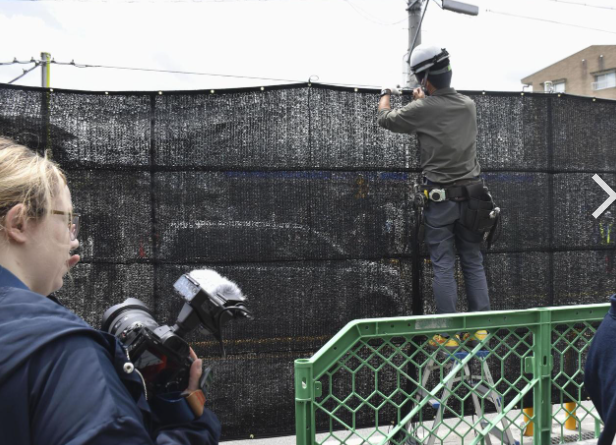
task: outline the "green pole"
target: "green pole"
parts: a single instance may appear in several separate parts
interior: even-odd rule
[[[538,383],[534,391],[534,407],[535,418],[533,443],[538,444],[551,444],[552,416],[551,374],[553,359],[551,351],[551,314],[550,309],[542,308],[539,311],[539,318],[540,324],[536,329],[533,372],[534,370],[534,377],[539,379]]]
[[[42,112],[44,129],[43,127],[43,148],[51,158],[52,154],[51,148],[52,146],[51,142],[50,113],[50,101],[51,103],[50,91],[42,92]],[[50,89],[50,65],[51,53],[41,52],[42,87],[45,88]]]
[[[295,398],[296,420],[296,445],[311,445],[314,441],[314,436],[313,407],[312,403],[314,398],[313,389],[314,384],[312,380],[313,374],[312,363],[307,359],[297,359],[295,362]]]
[[[41,54],[42,82],[41,86],[44,88],[50,88],[50,65],[51,55],[50,53],[42,52]]]

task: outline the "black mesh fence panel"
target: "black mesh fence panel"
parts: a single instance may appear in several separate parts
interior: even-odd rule
[[[432,271],[425,247],[415,248],[411,236],[416,218],[412,202],[412,184],[420,173],[416,137],[388,132],[376,125],[377,91],[312,84],[283,86],[220,91],[112,93],[55,91],[0,85],[0,133],[41,152],[48,148],[68,175],[75,208],[83,215],[80,237],[82,259],[58,294],[68,307],[98,328],[103,310],[132,296],[150,305],[160,323],[172,323],[182,304],[171,288],[178,276],[193,269],[210,267],[238,283],[247,296],[256,320],[229,324],[223,334],[227,356],[222,360],[214,337],[197,331],[188,338],[198,355],[215,364],[215,380],[207,402],[223,421],[223,439],[294,434],[293,359],[310,356],[352,319],[434,313]],[[616,231],[612,207],[596,220],[591,214],[608,196],[591,178],[597,172],[610,186],[616,186],[616,102],[562,95],[469,92],[478,107],[478,154],[484,177],[502,211],[502,237],[485,257],[492,309],[498,310],[602,302],[615,290]],[[458,265],[459,310],[466,310],[464,282]],[[394,106],[404,105],[409,98],[393,98]]]

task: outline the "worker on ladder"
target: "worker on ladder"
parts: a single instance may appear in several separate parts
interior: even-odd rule
[[[433,289],[438,314],[456,313],[457,287],[454,275],[456,248],[461,261],[470,312],[491,310],[481,248],[481,243],[486,238],[490,244],[500,210],[494,204],[491,196],[480,175],[481,171],[476,154],[477,125],[475,102],[451,87],[452,72],[448,52],[438,46],[421,44],[415,48],[410,59],[411,71],[422,85],[413,91],[413,100],[405,106],[392,110],[390,100],[392,94],[401,94],[397,87],[384,88],[381,93],[378,109],[378,125],[396,133],[418,134],[422,177],[415,187],[415,202],[423,211],[424,234],[434,271]],[[471,347],[486,338],[488,331],[480,330],[473,333],[465,333],[461,340],[458,335],[437,334],[428,342],[431,347],[441,346],[454,351],[462,340]]]

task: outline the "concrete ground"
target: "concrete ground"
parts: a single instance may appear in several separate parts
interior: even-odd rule
[[[296,445],[296,440],[295,436],[285,436],[281,437],[264,439],[257,439],[237,441],[230,441],[224,442],[224,445]],[[597,445],[597,438],[573,442],[564,442],[568,445]],[[532,444],[532,438],[525,438],[523,444]],[[460,441],[445,441],[444,444],[462,443]],[[492,440],[493,445],[497,444],[499,442]],[[553,439],[552,443],[560,443]],[[472,441],[468,441],[469,445]],[[439,445],[441,443],[435,442]]]
[[[595,428],[595,421],[593,415],[586,415],[585,410],[591,411],[593,408],[591,402],[584,402],[578,412],[578,417],[583,417],[582,423],[577,427],[582,429],[573,432],[564,428],[565,420],[564,415],[557,415],[553,425],[551,444],[590,445],[597,445],[597,439],[593,439]],[[383,441],[385,436],[379,433],[373,434],[367,441],[361,439],[370,436],[374,429],[359,429],[352,435],[346,431],[335,432],[337,439],[328,434],[317,434],[316,443],[323,445],[377,445]],[[445,424],[450,426],[441,426],[438,433],[439,437],[448,436],[441,440],[436,440],[434,445],[470,445],[475,438],[473,431],[466,425],[454,419],[446,419]],[[514,441],[522,445],[533,445],[533,438],[523,435],[525,428],[523,417],[519,412],[510,412],[510,418],[517,419],[513,426],[510,426],[509,431]],[[295,436],[285,436],[275,438],[234,441],[226,441],[223,445],[296,445]],[[490,436],[492,445],[501,444],[501,440],[494,436]],[[418,436],[423,438],[423,443],[428,444],[427,434],[423,435],[421,431],[418,431]],[[489,414],[487,418],[493,418],[496,414]],[[470,416],[466,423],[472,423]],[[382,430],[387,434],[387,427]]]

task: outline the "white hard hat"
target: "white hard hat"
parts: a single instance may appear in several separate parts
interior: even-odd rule
[[[436,64],[448,58],[449,55],[446,49],[434,45],[422,44],[414,48],[410,60],[411,74],[413,74],[427,70]],[[450,70],[450,66],[439,70],[438,72],[430,70],[431,74],[441,74]]]

